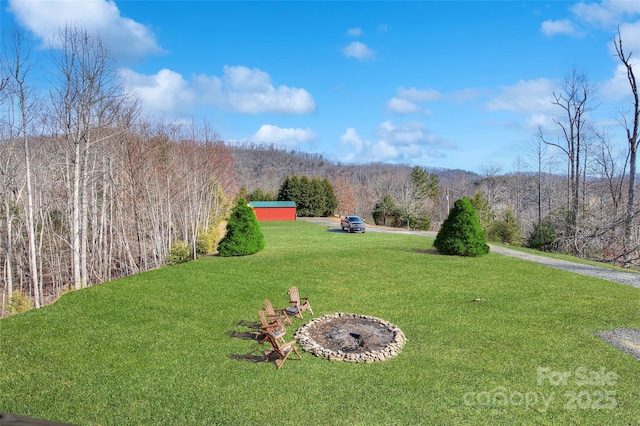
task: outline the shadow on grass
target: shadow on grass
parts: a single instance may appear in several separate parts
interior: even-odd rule
[[[250,328],[250,329],[261,330],[261,325],[259,322],[255,321],[240,320],[237,324],[239,326]]]
[[[249,331],[244,331],[246,332],[241,331],[231,330],[226,333],[229,337],[238,338],[238,339],[247,340],[259,340],[262,333],[255,331],[257,332]]]
[[[250,362],[255,363],[268,362],[269,360],[267,356],[263,354],[259,355],[250,352],[246,354],[228,354],[229,358],[236,360]]]
[[[414,248],[416,249],[412,249],[412,251],[418,253],[436,255],[440,255],[440,253],[434,248],[426,249]]]
[[[237,338],[243,340],[252,340],[260,342],[264,336],[260,323],[251,321],[241,320],[236,324],[239,326],[248,328],[250,330],[231,330],[226,333],[229,337]],[[228,357],[232,359],[243,361],[256,363],[269,361],[267,356],[263,353],[257,355],[256,350],[245,354],[229,354]]]
[[[263,334],[261,325],[259,322],[243,320],[240,320],[237,324],[238,326],[246,328],[250,330],[230,330],[225,333],[230,337],[236,338],[244,340],[262,340]]]

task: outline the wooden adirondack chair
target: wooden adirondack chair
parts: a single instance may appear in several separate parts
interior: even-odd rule
[[[261,344],[265,342],[269,338],[267,333],[271,333],[275,339],[280,339],[281,343],[285,343],[284,338],[286,331],[281,321],[277,319],[273,321],[269,321],[266,314],[264,310],[259,310],[259,315],[264,336],[260,341]]]
[[[289,325],[293,325],[291,320],[286,313],[286,308],[274,309],[269,299],[265,299],[264,304],[265,302],[265,311],[268,318],[272,321],[278,319],[284,323]]]
[[[286,309],[286,313],[290,314],[302,319],[303,318],[302,311],[307,310],[313,315],[313,313],[307,297],[301,298],[298,291],[297,287],[294,286],[290,288],[288,293],[290,297],[290,307]]]
[[[280,343],[278,338],[270,331],[266,331],[267,338],[272,346],[272,350],[267,353],[266,355],[269,360],[276,356],[278,358],[275,361],[276,366],[279,370],[291,353],[294,352],[300,360],[302,359],[295,345],[297,343],[293,341],[286,343]]]

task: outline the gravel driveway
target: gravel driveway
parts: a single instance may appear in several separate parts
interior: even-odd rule
[[[587,276],[595,277],[640,288],[640,273],[617,271],[606,268],[551,258],[523,252],[503,247],[489,244],[492,252],[529,261]],[[367,232],[384,232],[422,235],[435,238],[436,233],[428,231],[413,231],[405,229],[368,225],[367,226]],[[326,227],[340,229],[340,224],[338,218],[299,218],[297,219],[326,226]]]
[[[607,268],[584,264],[541,256],[522,252],[515,250],[499,246],[490,245],[492,251],[496,253],[518,258],[524,260],[542,264],[547,266],[583,275],[600,278],[618,283],[630,285],[640,289],[640,274],[638,273],[612,270]]]

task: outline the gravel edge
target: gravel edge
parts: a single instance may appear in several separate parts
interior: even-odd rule
[[[499,246],[490,245],[491,251],[500,254],[536,263],[586,276],[594,277],[635,287],[640,289],[640,274],[631,272],[617,271],[610,269],[596,266],[540,256],[511,249]]]
[[[603,340],[618,349],[634,357],[640,361],[640,329],[620,328],[612,330],[596,332],[595,334]]]

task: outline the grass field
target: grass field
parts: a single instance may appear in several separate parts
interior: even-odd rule
[[[212,257],[123,279],[67,294],[52,306],[0,320],[0,411],[80,425],[348,424],[363,425],[543,424],[617,425],[640,424],[640,362],[601,341],[593,332],[621,327],[640,328],[640,289],[580,276],[492,253],[482,258],[447,257],[432,253],[432,240],[421,236],[375,233],[349,234],[304,222],[262,223],[267,249],[253,256],[232,258]],[[288,287],[298,285],[302,296],[308,296],[316,316],[342,311],[377,316],[400,326],[408,340],[400,355],[386,362],[366,364],[331,362],[303,352],[301,361],[291,357],[279,371],[273,363],[259,362],[264,349],[252,336],[265,297],[277,307],[286,306]],[[296,319],[287,334],[291,336],[306,319]]]

